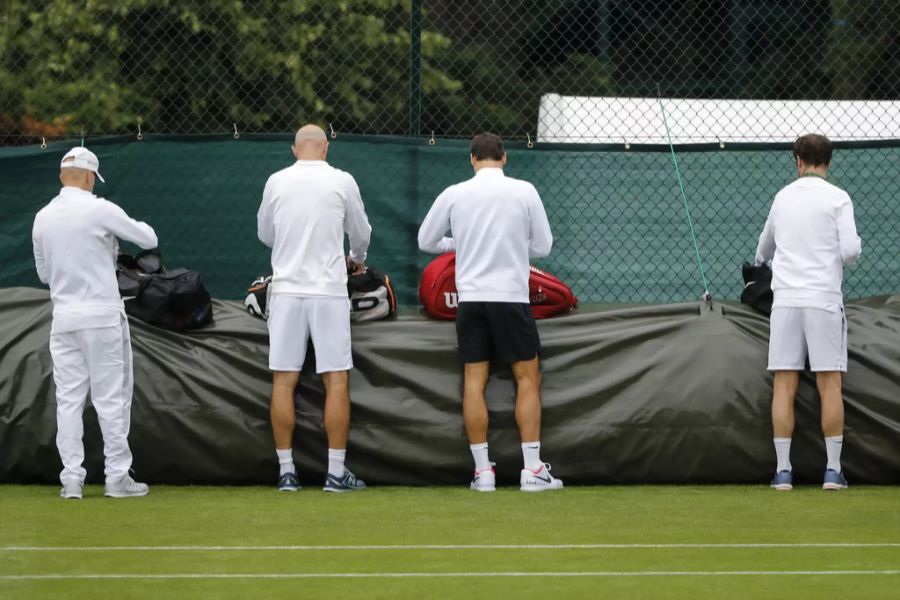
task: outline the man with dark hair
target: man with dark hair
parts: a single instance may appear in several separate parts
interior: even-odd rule
[[[811,370],[815,372],[821,403],[821,421],[828,458],[822,489],[839,490],[848,487],[840,463],[843,435],[844,413],[841,394],[842,374],[847,368],[847,330],[843,310],[842,284],[843,266],[855,263],[861,252],[861,242],[856,230],[852,201],[846,192],[826,181],[832,154],[832,143],[823,135],[810,134],[800,137],[794,144],[795,164],[799,178],[776,195],[759,241],[756,257],[757,265],[772,260],[774,299],[770,323],[769,370],[774,372],[772,415],[777,466],[772,488],[783,491],[792,489],[792,471],[789,455],[795,420],[794,405],[800,374],[808,357]]]
[[[482,492],[495,491],[495,473],[488,454],[488,413],[484,395],[492,358],[510,363],[517,383],[516,418],[521,437],[524,466],[520,474],[520,490],[536,492],[563,488],[563,482],[549,474],[550,467],[540,460],[540,425],[541,417],[539,352],[540,344],[528,294],[529,258],[546,256],[552,247],[552,235],[540,197],[532,184],[505,176],[503,170],[507,160],[502,141],[496,134],[484,133],[473,138],[470,148],[470,161],[476,174],[471,179],[447,188],[436,200],[421,226],[418,237],[419,248],[426,252],[439,253],[456,249],[456,283],[460,298],[456,323],[460,355],[464,365],[463,415],[475,466],[471,489]],[[454,238],[443,237],[451,229]]]

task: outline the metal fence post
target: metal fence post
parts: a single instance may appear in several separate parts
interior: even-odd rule
[[[421,131],[421,8],[422,0],[411,0],[411,9],[409,30],[410,34],[410,48],[409,93],[408,104],[409,108],[408,121],[408,136],[419,136]]]

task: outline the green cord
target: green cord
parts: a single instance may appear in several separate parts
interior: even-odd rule
[[[658,99],[661,111],[677,179],[680,189],[690,230],[702,281],[704,287],[705,295],[709,297],[709,288],[702,261],[697,238],[695,232],[681,175],[668,124],[662,99],[660,94],[658,94]]]

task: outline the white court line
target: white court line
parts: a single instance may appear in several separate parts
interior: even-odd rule
[[[607,549],[613,550],[626,549],[703,549],[804,548],[900,548],[900,542],[896,543],[691,543],[635,544],[480,544],[466,545],[280,545],[258,546],[190,545],[130,546],[0,546],[0,552],[92,552],[115,551],[231,551],[240,552],[267,551],[387,551],[410,550],[558,550]]]
[[[95,580],[106,579],[111,580],[134,579],[348,579],[371,578],[449,578],[521,577],[610,578],[639,577],[710,577],[733,576],[805,576],[900,575],[900,570],[798,570],[796,571],[604,571],[582,572],[502,572],[414,573],[392,572],[372,573],[258,573],[240,574],[228,573],[134,574],[47,574],[25,575],[0,575],[0,581],[31,580]]]

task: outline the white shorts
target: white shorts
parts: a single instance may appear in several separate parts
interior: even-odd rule
[[[776,307],[771,312],[768,371],[800,371],[805,369],[805,364],[808,356],[811,371],[816,372],[841,371],[847,372],[847,325],[842,308],[834,312],[818,308]]]
[[[270,300],[268,326],[270,343],[269,356],[269,368],[274,371],[301,371],[306,355],[308,341],[311,337],[315,352],[317,373],[351,370],[352,366],[349,298],[321,298],[301,297],[273,294]]]

